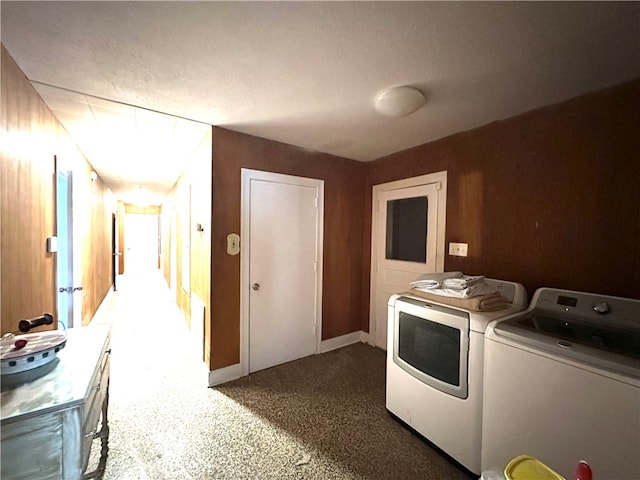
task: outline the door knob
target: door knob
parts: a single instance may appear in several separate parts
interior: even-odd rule
[[[260,289],[260,285],[258,283],[255,283],[252,285],[252,289],[256,291]]]
[[[82,286],[78,287],[61,287],[59,288],[59,292],[62,293],[66,292],[68,293],[72,293],[76,291],[80,291],[84,289],[83,288]]]

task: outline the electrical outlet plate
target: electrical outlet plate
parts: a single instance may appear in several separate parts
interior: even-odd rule
[[[450,242],[449,245],[449,255],[466,257],[468,252],[468,244],[466,243],[460,243]]]

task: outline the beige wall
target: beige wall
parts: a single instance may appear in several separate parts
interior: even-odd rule
[[[89,176],[91,167],[52,113],[37,94],[3,46],[1,55],[2,69],[1,103],[0,210],[1,217],[0,238],[0,303],[2,333],[15,330],[20,319],[38,316],[45,312],[56,315],[56,254],[46,253],[46,238],[56,235],[55,208],[55,157],[60,168],[72,170],[73,192],[74,247],[77,251],[79,277],[73,283],[83,286],[83,290],[75,294],[76,308],[80,308],[82,324],[88,324],[111,286],[111,228],[112,212],[116,212],[116,204],[112,194],[100,179],[92,182]]]

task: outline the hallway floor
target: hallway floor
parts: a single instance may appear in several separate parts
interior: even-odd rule
[[[207,388],[207,370],[200,360],[200,354],[160,272],[119,278],[118,290],[108,296],[94,319],[94,323],[108,323],[112,325],[109,419],[109,451],[104,480],[273,479],[465,479],[469,476],[389,416],[385,408],[385,355],[383,351],[361,343],[323,354],[316,355],[258,372],[214,388]]]
[[[109,295],[94,318],[95,324],[108,323],[112,324],[109,420],[110,427],[109,450],[105,479],[139,479],[192,478],[188,472],[180,468],[185,459],[194,455],[193,447],[207,443],[207,438],[198,437],[198,433],[191,430],[193,417],[198,415],[211,392],[207,387],[207,368],[199,359],[198,349],[172,296],[159,270],[129,276],[123,275],[118,278],[117,290]],[[178,476],[166,476],[171,471]]]

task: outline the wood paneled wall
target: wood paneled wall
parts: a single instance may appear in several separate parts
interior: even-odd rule
[[[171,194],[165,198],[165,202],[161,207],[160,219],[161,229],[161,269],[165,280],[170,289],[171,285],[171,270],[172,266],[171,261],[171,252],[174,247],[172,244],[171,232],[172,226],[172,215],[174,215],[173,198]]]
[[[117,211],[118,233],[118,249],[120,254],[118,257],[118,274],[125,274],[125,259],[126,255],[125,232],[125,222],[126,208],[124,202],[120,201],[117,201]]]
[[[35,317],[47,312],[56,315],[55,255],[46,252],[46,238],[55,235],[55,173],[54,156],[56,152],[56,138],[62,133],[58,122],[27,82],[22,73],[3,46],[1,52],[1,108],[2,128],[0,173],[1,197],[1,301],[2,334],[16,330],[19,319]]]
[[[46,252],[46,238],[56,234],[55,211],[55,173],[54,156],[73,172],[74,204],[74,245],[80,252],[82,278],[77,280],[84,288],[76,297],[76,308],[81,308],[83,325],[89,322],[111,285],[111,213],[115,204],[112,194],[99,179],[92,183],[89,177],[90,166],[60,124],[29,83],[16,63],[2,45],[1,50],[2,73],[1,106],[2,129],[0,173],[1,189],[0,277],[1,281],[0,297],[2,325],[2,333],[15,330],[18,319],[40,316],[43,312],[56,313],[56,286],[55,255]]]
[[[212,177],[211,170],[211,129],[202,139],[190,160],[187,168],[163,203],[161,212],[162,232],[162,269],[167,284],[171,285],[172,269],[176,268],[176,301],[188,324],[191,328],[191,296],[196,295],[205,306],[203,359],[208,365],[210,360],[211,288],[211,202]],[[186,290],[183,282],[183,272],[184,268],[189,268],[189,285]],[[189,245],[189,265],[185,266],[183,252],[186,245]],[[172,216],[175,216],[175,245],[172,244]],[[176,265],[171,265],[171,251],[176,249]],[[201,224],[202,230],[196,230],[196,224]]]
[[[316,153],[288,145],[219,128],[213,128],[213,168],[212,299],[211,361],[209,366],[213,370],[238,363],[240,352],[240,255],[231,256],[226,253],[226,236],[233,232],[240,233],[241,203],[241,168],[246,168],[320,179],[325,181],[325,206],[322,323],[322,338],[327,339],[359,330],[361,322],[363,220],[365,164],[320,153]]]
[[[190,197],[191,185],[191,179],[188,171],[185,172],[177,182],[175,189],[171,196],[175,210],[176,222],[175,220],[176,233],[175,237],[176,259],[176,263],[175,267],[176,271],[176,302],[184,315],[188,326],[191,326],[190,313],[191,304],[190,297],[191,272],[189,272],[189,285],[185,285],[184,278],[184,270],[190,267],[190,261],[187,265],[184,258],[184,250],[191,240],[191,231],[189,228],[191,213]]]
[[[191,294],[196,295],[205,305],[204,331],[203,360],[209,366],[211,355],[210,329],[211,319],[211,282],[212,278],[211,245],[212,225],[211,221],[212,213],[212,130],[209,130],[201,142],[189,166],[189,173],[191,180],[191,208],[189,228],[190,232],[190,264]],[[201,229],[195,228],[198,224]]]
[[[389,156],[369,164],[367,194],[370,198],[372,185],[443,170],[448,170],[446,242],[465,242],[469,244],[469,257],[446,256],[445,269],[523,282],[530,296],[541,285],[635,298],[640,297],[640,79],[449,137]],[[365,252],[370,248],[371,216],[369,201],[365,215]],[[367,297],[363,309],[369,310]]]
[[[74,143],[73,148],[75,152],[73,166],[73,208],[74,230],[74,249],[80,249],[80,262],[81,276],[80,280],[74,280],[75,284],[82,285],[83,290],[76,293],[74,308],[81,308],[82,326],[89,324],[112,285],[112,215],[117,211],[117,202],[112,192],[99,177],[93,182],[90,177],[91,166],[76,148]]]

